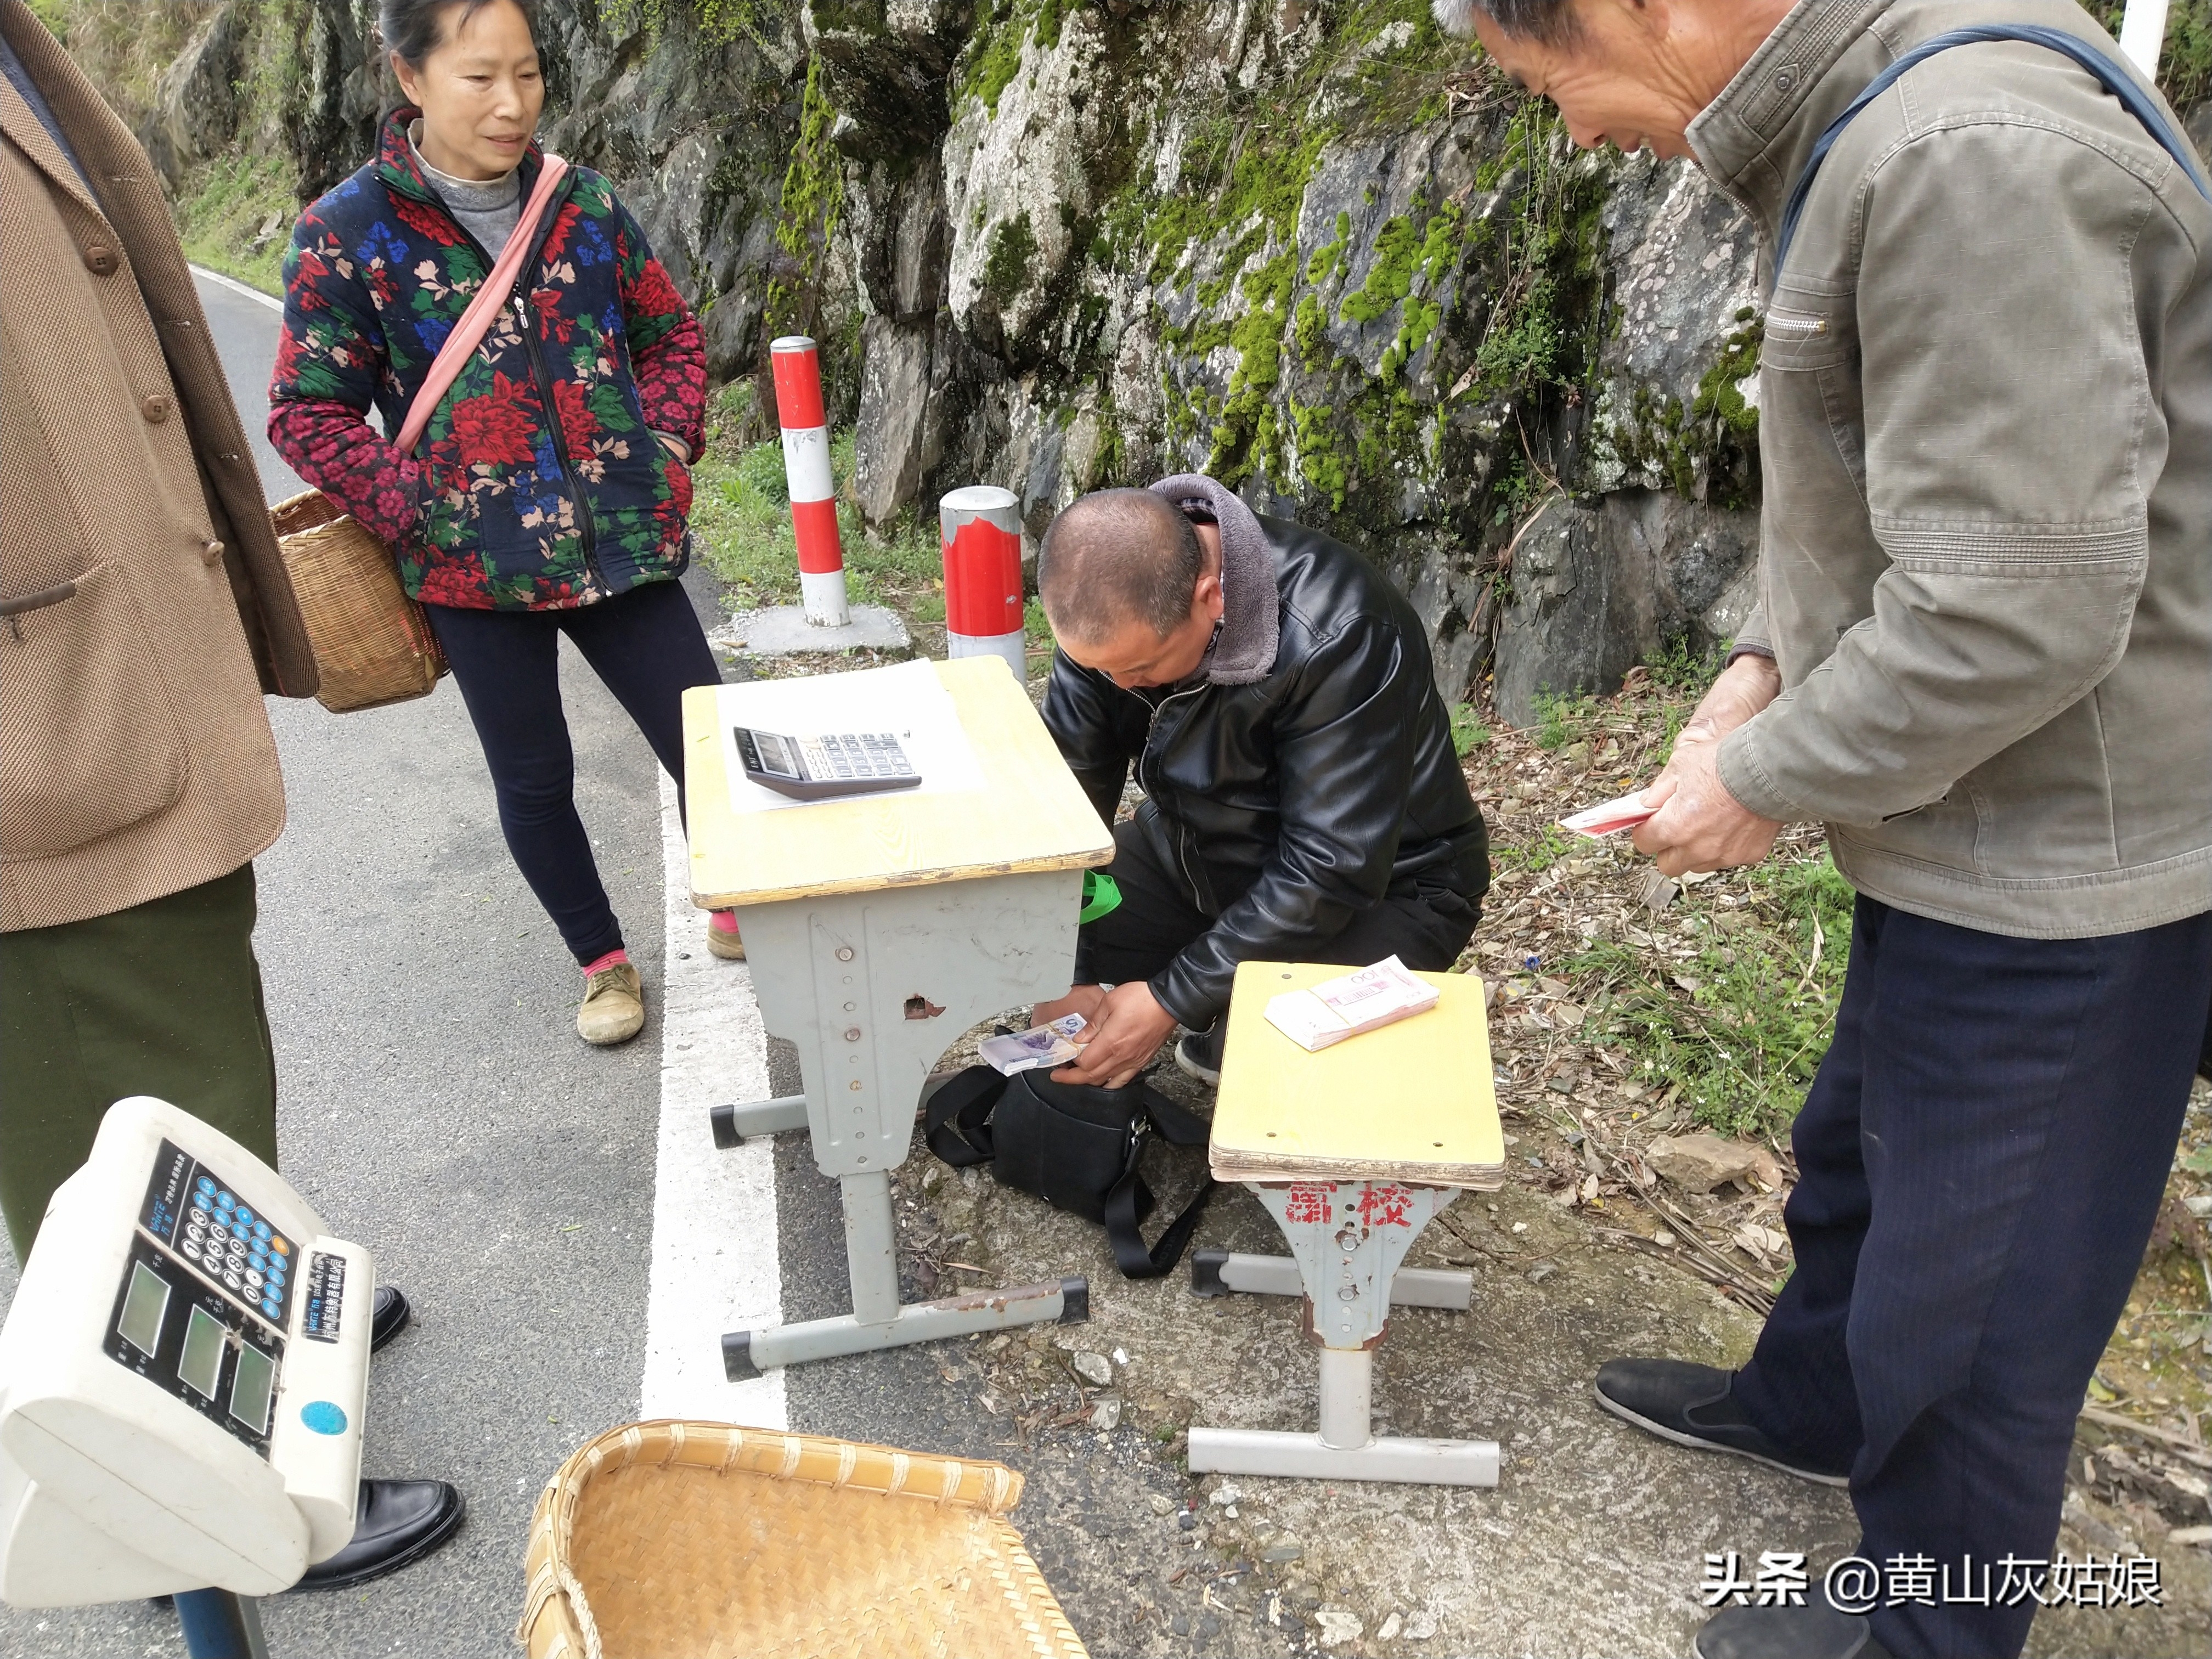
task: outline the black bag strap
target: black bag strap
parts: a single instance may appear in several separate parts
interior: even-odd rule
[[[951,1167],[968,1167],[987,1162],[995,1155],[988,1119],[1006,1091],[1008,1079],[987,1064],[968,1066],[946,1081],[929,1100],[925,1118],[926,1140],[933,1153]]]
[[[1162,1094],[1146,1079],[1140,1079],[1142,1105],[1153,1127],[1168,1144],[1177,1146],[1206,1145],[1210,1137],[1210,1126]]]
[[[1162,1276],[1173,1270],[1183,1254],[1218,1184],[1209,1175],[1182,1212],[1160,1236],[1156,1246],[1146,1246],[1139,1221],[1152,1207],[1153,1197],[1139,1170],[1150,1130],[1172,1146],[1205,1145],[1210,1136],[1206,1124],[1166,1097],[1146,1081],[1140,1084],[1142,1115],[1135,1126],[1125,1170],[1106,1197],[1103,1221],[1117,1267],[1126,1279],[1139,1279]]]

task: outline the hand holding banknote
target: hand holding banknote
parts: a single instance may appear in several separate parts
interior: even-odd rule
[[[1729,793],[1717,771],[1719,741],[1769,706],[1780,691],[1779,673],[1771,658],[1745,654],[1724,669],[1677,738],[1669,763],[1642,794],[1657,811],[1633,833],[1637,849],[1654,857],[1662,873],[1670,876],[1754,863],[1766,857],[1782,825],[1748,811]]]
[[[1672,757],[1659,776],[1642,789],[1563,818],[1561,827],[1594,837],[1633,828],[1638,848],[1656,859],[1662,872],[1669,876],[1757,862],[1770,852],[1781,824],[1747,811],[1730,795],[1717,772],[1719,740],[1767,707],[1779,692],[1779,677],[1771,659],[1747,654],[1725,669],[1676,738]]]

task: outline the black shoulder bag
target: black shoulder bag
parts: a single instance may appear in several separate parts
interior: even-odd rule
[[[963,1069],[939,1088],[926,1110],[926,1134],[930,1149],[946,1164],[961,1168],[992,1161],[998,1181],[1105,1227],[1117,1267],[1126,1278],[1144,1279],[1164,1275],[1179,1261],[1216,1184],[1210,1177],[1152,1248],[1146,1245],[1139,1225],[1154,1206],[1154,1197],[1139,1169],[1152,1134],[1174,1146],[1200,1146],[1208,1139],[1208,1127],[1140,1079],[1120,1088],[1055,1082],[1036,1069],[1005,1077],[986,1064]]]

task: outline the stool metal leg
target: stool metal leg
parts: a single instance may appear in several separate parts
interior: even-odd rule
[[[1304,1296],[1305,1289],[1297,1262],[1291,1257],[1209,1250],[1194,1251],[1192,1260],[1192,1290],[1196,1295],[1215,1297],[1235,1292],[1288,1296]],[[1389,1305],[1468,1311],[1473,1298],[1472,1273],[1465,1271],[1400,1267],[1391,1278]]]
[[[1242,1289],[1306,1296],[1309,1328],[1320,1347],[1319,1428],[1310,1434],[1192,1426],[1187,1446],[1192,1472],[1490,1486],[1498,1480],[1499,1451],[1495,1442],[1374,1437],[1371,1407],[1373,1349],[1380,1342],[1391,1305],[1412,1304],[1413,1292],[1440,1298],[1428,1304],[1465,1309],[1471,1296],[1471,1275],[1402,1268],[1402,1259],[1424,1225],[1449,1199],[1451,1190],[1367,1180],[1289,1183],[1249,1183],[1284,1230],[1293,1258],[1224,1255],[1194,1268],[1194,1280],[1218,1283],[1215,1295]]]
[[[888,1170],[842,1176],[841,1186],[854,1319],[861,1325],[883,1325],[897,1319],[900,1309],[896,1260],[896,1226]]]
[[[1370,1351],[1323,1348],[1320,1353],[1318,1439],[1324,1447],[1352,1451],[1372,1443],[1372,1387],[1373,1358]]]
[[[710,1128],[716,1148],[727,1151],[741,1146],[746,1139],[805,1129],[808,1127],[807,1103],[804,1095],[710,1108]]]

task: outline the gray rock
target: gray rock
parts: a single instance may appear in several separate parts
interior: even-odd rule
[[[1601,514],[1557,496],[1518,535],[1508,571],[1514,600],[1499,624],[1492,696],[1500,717],[1518,727],[1535,725],[1540,718],[1540,695],[1561,696],[1615,687],[1656,631],[1651,611],[1656,591],[1649,580],[1626,580],[1614,565],[1616,546],[1601,535]]]
[[[855,435],[852,494],[870,525],[882,526],[915,500],[922,475],[933,331],[927,326],[903,325],[878,313],[863,324],[860,408]]]
[[[1261,1547],[1258,1553],[1258,1559],[1263,1563],[1275,1564],[1286,1563],[1300,1559],[1305,1552],[1303,1541],[1291,1534],[1279,1534]]]
[[[1077,1351],[1071,1357],[1071,1364],[1078,1375],[1085,1382],[1098,1387],[1109,1386],[1113,1380],[1111,1363],[1104,1355],[1087,1351]]]
[[[1686,1190],[1706,1193],[1729,1182],[1747,1176],[1760,1166],[1761,1149],[1701,1131],[1686,1134],[1656,1138],[1645,1151],[1646,1159],[1660,1176]]]
[[[1325,1604],[1316,1608],[1313,1616],[1319,1628],[1320,1644],[1325,1648],[1341,1646],[1357,1641],[1364,1631],[1364,1620],[1350,1608],[1333,1604]]]
[[[245,72],[244,52],[252,23],[249,8],[234,0],[216,9],[159,78],[153,112],[139,134],[158,170],[173,190],[187,169],[221,153],[237,134],[241,115],[236,89]]]

